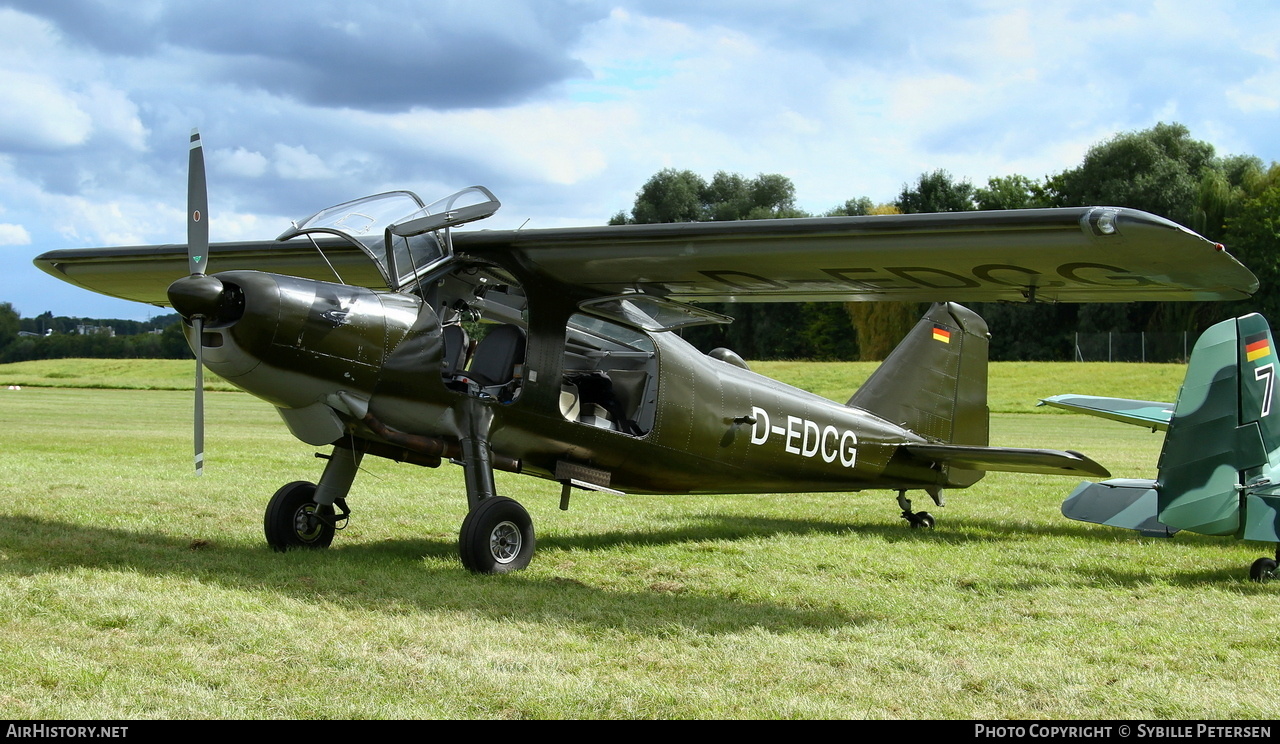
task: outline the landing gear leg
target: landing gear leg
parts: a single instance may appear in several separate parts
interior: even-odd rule
[[[497,496],[495,487],[489,442],[489,433],[493,420],[493,410],[476,398],[466,397],[460,404],[462,418],[467,424],[466,432],[460,439],[460,444],[469,509],[474,510],[483,500]]]
[[[1280,562],[1280,546],[1277,546],[1276,559],[1266,558],[1260,558],[1253,563],[1250,568],[1250,579],[1255,582],[1264,583],[1269,581],[1277,577],[1277,567]]]
[[[345,498],[353,483],[363,456],[363,451],[340,446],[335,446],[316,489],[314,500],[321,505],[336,505],[341,512],[335,521],[344,521],[350,513],[346,505]]]
[[[344,498],[353,483],[363,452],[341,447],[335,447],[318,485],[303,481],[293,482],[282,487],[272,496],[264,515],[264,534],[269,545],[279,553],[295,548],[326,548],[330,546],[335,533],[350,515]],[[335,505],[340,509],[340,513],[335,513]]]
[[[460,402],[462,420],[467,422],[466,433],[460,440],[468,501],[470,510],[461,527],[459,538],[459,554],[464,567],[475,573],[505,573],[525,568],[531,560],[535,549],[535,537],[531,518],[526,510],[515,500],[497,495],[493,475],[489,437],[493,416],[492,409],[478,399],[469,397]]]
[[[935,520],[933,516],[927,512],[912,512],[912,502],[906,498],[906,491],[900,491],[897,498],[897,503],[902,512],[901,516],[908,521],[911,528],[916,529],[920,528],[927,529],[932,529],[935,525]]]

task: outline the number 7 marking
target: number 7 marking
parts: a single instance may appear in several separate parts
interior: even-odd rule
[[[1255,369],[1255,380],[1263,380],[1265,377],[1265,388],[1260,416],[1265,417],[1269,415],[1272,401],[1275,377],[1274,363],[1270,363]]]

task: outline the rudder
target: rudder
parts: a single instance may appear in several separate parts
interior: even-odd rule
[[[865,410],[893,423],[901,425],[935,442],[983,446],[989,442],[989,413],[987,403],[987,367],[989,334],[986,322],[971,310],[955,303],[935,303],[903,340],[849,400],[847,405]]]

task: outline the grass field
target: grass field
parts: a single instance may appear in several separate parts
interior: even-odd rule
[[[465,509],[460,468],[429,470],[370,458],[350,497],[354,518],[329,551],[273,554],[262,541],[262,510],[272,491],[287,481],[316,478],[323,464],[289,434],[270,407],[238,392],[208,394],[208,467],[202,480],[190,474],[190,395],[179,391],[31,387],[4,364],[0,378],[0,702],[14,719],[269,718],[987,718],[1275,719],[1280,709],[1271,691],[1280,657],[1273,630],[1278,585],[1246,582],[1247,565],[1270,547],[1192,535],[1162,541],[1062,519],[1057,507],[1074,479],[995,473],[971,489],[951,492],[933,533],[906,529],[888,492],[688,497],[578,496],[570,512],[560,512],[554,484],[499,473],[499,491],[526,504],[538,530],[538,553],[530,569],[512,576],[472,576],[459,566],[454,547]],[[1037,396],[1074,392],[1172,399],[1182,370],[1114,364],[1077,379],[1056,365],[992,366],[993,409],[993,430],[994,444],[1081,449],[1121,475],[1152,476],[1161,438],[1142,429],[1031,408]],[[778,366],[765,371],[843,399],[859,370]],[[1125,391],[1076,385],[1106,383],[1113,370],[1134,380]]]

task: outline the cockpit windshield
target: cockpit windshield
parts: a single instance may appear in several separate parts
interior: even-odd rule
[[[448,231],[450,227],[490,216],[500,207],[500,202],[485,187],[473,186],[427,205],[412,191],[396,191],[365,197],[327,208],[293,225],[278,237],[281,241],[304,235],[323,234],[339,236],[354,245],[375,261],[391,289],[397,290],[408,285],[452,254]]]

